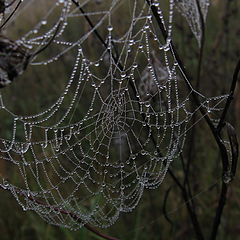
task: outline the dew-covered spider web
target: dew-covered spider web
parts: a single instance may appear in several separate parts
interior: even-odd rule
[[[175,58],[171,45],[173,38],[173,24],[176,8],[174,1],[153,1],[168,35],[165,41],[149,6],[146,1],[140,0],[83,0],[79,1],[65,0],[54,1],[46,0],[24,0],[4,31],[11,36],[16,32],[18,39],[13,43],[25,50],[28,56],[47,45],[54,35],[54,39],[44,51],[32,58],[28,66],[18,72],[18,77],[5,88],[0,89],[0,161],[4,163],[9,174],[0,174],[0,187],[10,191],[24,210],[33,210],[49,223],[79,230],[85,223],[101,227],[108,227],[118,219],[121,212],[130,212],[137,206],[145,189],[155,189],[161,184],[172,161],[177,158],[182,151],[188,130],[195,124],[201,120],[203,116],[197,115],[195,123],[191,122],[192,117],[198,112],[200,106],[192,107],[192,93],[198,95],[202,107],[213,116],[215,112],[221,110],[221,105],[228,96],[206,97],[194,90],[182,74],[182,70]],[[26,85],[23,77],[31,72],[35,78],[27,81],[40,86],[43,93],[36,102],[32,100],[36,96],[24,94],[19,99],[13,96],[13,89],[20,94],[28,89],[28,92],[35,91],[33,85]],[[54,70],[60,72],[63,65],[67,69],[65,74],[55,74]],[[26,30],[22,24],[29,19],[30,28]],[[1,78],[7,74],[1,68]],[[12,57],[10,50],[7,56]],[[27,103],[28,109],[23,108]]]

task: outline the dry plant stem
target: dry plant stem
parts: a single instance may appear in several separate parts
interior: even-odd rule
[[[200,47],[198,63],[197,76],[196,81],[196,85],[195,87],[196,91],[199,91],[200,87],[200,82],[202,66],[203,54],[204,47],[205,41],[205,24],[204,19],[201,8],[199,2],[199,0],[194,0],[196,1],[199,14],[200,18],[201,28],[202,33]],[[195,150],[195,143],[196,129],[195,124],[192,128],[189,142],[192,143],[192,144],[189,150],[187,162],[187,168],[185,178],[185,184],[188,180],[191,163],[193,159],[193,154]],[[193,117],[192,121],[193,123],[196,122],[196,114],[194,114]]]
[[[192,205],[191,202],[192,200],[190,199],[186,188],[183,186],[182,185],[176,177],[171,170],[172,169],[169,169],[169,173],[177,185],[181,190],[183,198],[186,203],[186,205],[189,215],[190,216],[192,225],[193,225],[197,240],[204,240],[204,237],[199,223],[198,218],[196,214],[195,210]]]
[[[196,127],[197,126],[193,125],[190,135],[189,140],[190,138],[189,143],[191,143],[188,154],[186,166],[186,170],[184,170],[184,185],[186,185],[188,189],[188,194],[190,199],[192,199],[192,192],[191,186],[189,182],[190,173],[191,169],[191,165],[194,159],[195,146],[196,132]],[[196,84],[195,88],[197,92],[199,91],[200,87],[201,69],[202,71],[203,56],[205,40],[205,24],[203,15],[199,2],[199,0],[195,0],[196,2],[199,15],[200,19],[202,36],[201,34],[200,50],[199,53],[198,66],[197,73]],[[194,114],[192,119],[192,123],[196,123],[196,114]],[[195,202],[192,200],[192,207],[195,208]],[[184,161],[183,156],[181,156],[182,161]],[[191,107],[194,108],[194,102]]]
[[[196,90],[198,91],[200,87],[200,82],[202,66],[203,54],[204,47],[205,43],[205,24],[203,15],[200,5],[199,0],[196,0],[198,10],[200,18],[201,28],[202,33],[200,46],[199,59],[197,75]]]
[[[193,99],[196,105],[199,106],[200,111],[209,126],[212,133],[219,148],[221,154],[223,169],[223,174],[222,172],[223,180],[228,170],[228,156],[226,148],[224,144],[220,135],[220,131],[215,128],[211,120],[205,110],[201,105],[197,96],[193,90],[192,95]],[[213,231],[217,233],[218,228],[222,214],[223,208],[224,208],[227,191],[227,185],[223,182],[221,195],[219,201],[219,206],[216,213],[216,218],[215,216]],[[192,86],[190,84],[189,79],[190,79],[175,49],[172,43],[170,43],[171,50],[173,55],[178,63],[181,72],[183,77],[187,84],[189,90],[192,90]],[[221,125],[225,117],[228,109],[232,100],[232,96],[234,92],[236,85],[236,80],[239,70],[239,63],[238,63],[235,71],[232,85],[230,91],[230,95],[228,99],[220,121]],[[167,33],[158,14],[157,9],[149,0],[146,0],[152,10],[154,16],[163,35],[166,40],[167,38]],[[211,235],[216,238],[216,233],[215,235]],[[185,193],[183,190],[183,196]],[[195,230],[196,232],[196,227]],[[215,238],[210,238],[213,239]]]
[[[106,49],[108,49],[108,45],[107,44],[96,29],[95,28],[95,27],[90,18],[86,15],[84,10],[83,9],[80,5],[78,1],[74,0],[71,0],[80,11],[83,15],[90,26],[93,30],[93,31],[96,36],[100,41]],[[115,43],[110,43],[113,45],[116,55],[116,59],[113,55],[112,57],[113,57],[115,62],[117,62],[118,57],[118,53],[117,49],[114,44]]]
[[[217,236],[217,232],[220,224],[221,218],[226,202],[226,197],[228,190],[228,184],[225,183],[223,178],[221,192],[219,199],[218,206],[216,212],[216,213],[213,224],[210,240],[215,240]],[[230,88],[230,92],[224,109],[217,128],[219,134],[220,134],[222,129],[225,125],[225,118],[231,103],[233,99],[234,91],[235,90],[240,70],[240,58],[239,60],[234,71],[232,83]],[[227,174],[226,173],[230,170],[227,168],[223,168],[223,173]],[[228,164],[223,162],[222,164],[223,166],[227,166]],[[225,161],[225,159],[222,160]],[[235,171],[235,169],[232,170]],[[237,158],[236,161],[238,160]]]
[[[192,199],[189,195],[189,191],[187,191],[186,187],[182,185],[178,179],[174,176],[174,175],[170,168],[169,171],[170,175],[179,187],[181,189],[184,200],[186,202],[186,206],[192,222],[196,236],[198,240],[203,240],[204,238],[195,210],[191,201],[188,200]],[[164,39],[166,40],[168,36],[166,31],[158,14],[157,8],[154,6],[150,0],[146,0],[146,1],[150,7],[156,20],[161,32],[162,32]],[[189,78],[177,53],[172,43],[170,43],[171,51],[174,57],[178,63],[179,67],[184,78],[187,83],[188,88],[192,91],[192,87],[188,84],[190,84],[188,80]],[[198,106],[200,107],[200,111],[204,111],[204,110],[201,106],[201,105],[193,91],[193,96],[198,102]],[[209,117],[205,113],[203,114],[205,118]],[[212,124],[210,120],[210,119],[207,120]]]
[[[76,0],[71,0],[79,10],[84,16],[86,20],[89,24],[96,36],[106,49],[109,53],[111,53],[108,47],[108,46],[99,33],[95,28],[95,27],[91,20],[85,13],[83,9],[80,5]],[[124,71],[124,68],[121,63],[119,59],[119,57],[117,49],[114,44],[114,43],[111,44],[113,45],[115,52],[116,56],[113,55],[112,57],[114,61],[114,62],[119,69],[120,71]],[[130,85],[134,93],[135,98],[137,94],[137,93],[134,85],[131,80],[130,83]]]
[[[199,108],[199,110],[209,127],[215,139],[220,151],[222,159],[228,159],[227,151],[223,142],[217,131],[217,130],[213,124],[206,111],[202,106],[198,98],[197,94],[192,87],[192,86],[189,80],[191,79],[189,75],[186,71],[182,62],[174,46],[171,41],[170,46],[171,52],[173,56],[177,62],[178,63],[179,69],[185,81],[187,86],[192,93],[191,97],[195,103]],[[148,3],[152,10],[154,16],[162,33],[164,38],[167,39],[167,33],[163,25],[158,13],[157,9],[154,5],[153,6],[149,0],[146,0],[147,4]]]
[[[93,30],[96,36],[103,45],[107,50],[109,52],[111,51],[108,49],[108,45],[106,44],[101,36],[97,30],[96,30],[94,25],[91,20],[88,16],[84,15],[85,18]],[[124,71],[124,68],[120,61],[119,56],[117,50],[117,49],[113,43],[112,44],[115,50],[116,56],[112,56],[114,61],[116,65],[120,70],[120,71]],[[137,100],[138,100],[136,96],[137,96],[137,91],[136,91],[134,83],[130,80],[129,83],[133,92],[133,97]],[[81,6],[80,5],[76,0],[72,0],[72,1],[75,5],[80,11],[83,15],[85,13]],[[146,117],[144,113],[142,113],[141,116],[143,120],[144,122],[146,118]],[[155,146],[157,145],[155,140],[152,136],[151,138],[154,145]],[[161,156],[161,154],[158,148],[159,155],[160,154]],[[144,161],[142,165],[146,164],[145,163]],[[149,131],[149,127],[147,125],[147,127]],[[140,109],[140,106],[139,107]]]
[[[188,196],[188,198],[192,205],[192,207],[194,210],[195,212],[195,203],[193,197],[192,191],[189,179],[189,174],[190,168],[189,168],[187,169],[184,159],[183,155],[184,154],[180,153],[180,159],[182,163],[182,165],[184,176],[183,188],[185,189]],[[190,160],[189,161],[188,159],[187,164],[189,164]],[[190,167],[190,165],[188,166]]]
[[[232,83],[230,87],[229,95],[221,117],[219,123],[217,127],[217,131],[220,132],[225,125],[225,121],[227,113],[229,109],[231,103],[233,99],[234,91],[235,91],[238,79],[238,77],[240,70],[240,59],[239,59],[234,71]]]
[[[220,195],[217,209],[216,214],[214,220],[214,221],[210,238],[210,240],[215,240],[217,236],[218,229],[220,224],[223,211],[224,207],[226,203],[226,198],[228,190],[228,185],[224,182],[222,182],[221,190],[221,194]]]
[[[228,171],[228,156],[226,148],[224,144],[220,135],[220,132],[224,124],[225,117],[230,105],[236,85],[237,80],[240,66],[239,61],[235,70],[229,96],[223,112],[223,114],[220,120],[219,127],[215,128],[213,124],[207,114],[205,110],[201,105],[197,96],[194,90],[192,96],[196,105],[199,106],[201,114],[203,115],[212,133],[219,148],[222,160],[223,172],[222,174],[223,178],[221,194],[219,200],[219,204],[217,209],[213,227],[212,233],[210,239],[212,240],[216,239],[216,237],[221,218],[224,207],[226,200],[226,196],[228,188],[226,183],[224,182],[224,178]],[[181,61],[172,43],[170,45],[173,55],[178,63],[181,72],[190,90],[193,89],[192,88],[189,82],[189,78],[187,73],[184,68],[184,66]],[[159,26],[160,29],[165,39],[167,38],[167,34],[165,29],[158,14],[156,7],[152,5],[150,1],[146,0],[149,5],[150,6]],[[184,195],[184,190],[183,193]],[[196,232],[196,227],[195,230]]]
[[[5,26],[15,13],[19,7],[22,2],[22,0],[19,0],[18,4],[17,5],[10,15],[8,17],[3,23],[0,27],[0,32],[2,30],[4,26]],[[14,0],[13,4],[15,2]]]
[[[53,209],[53,210],[62,214],[68,215],[69,216],[73,219],[77,221],[81,221],[81,218],[80,218],[75,214],[69,211],[57,208],[58,207],[54,207],[36,199],[21,192],[16,189],[15,190],[16,192],[26,198],[33,202],[34,202],[45,207]],[[85,224],[84,227],[98,236],[104,239],[109,240],[119,240],[119,239],[106,235],[100,232],[94,228],[90,225],[89,224]],[[0,189],[1,188],[4,190],[9,190],[10,192],[10,189],[8,189],[2,188],[4,187],[0,185]]]
[[[149,199],[149,203],[150,207],[151,215],[154,219],[158,219],[158,211],[156,206],[154,202],[155,199],[154,198],[150,189],[148,192]],[[154,233],[158,234],[159,232],[159,227],[157,226],[157,222],[155,222],[151,227]]]
[[[6,7],[7,9],[9,7],[17,1],[18,0],[11,0],[13,1],[9,3]]]
[[[171,170],[170,168],[169,170],[170,174],[174,181],[175,181],[182,191],[184,199],[187,203],[187,208],[191,217],[195,230],[198,239],[204,239],[197,217],[192,205],[190,204],[189,197],[189,191],[186,190],[176,177]],[[217,133],[215,128],[207,114],[205,110],[201,105],[195,92],[193,91],[192,95],[196,105],[200,108],[200,111],[204,117],[210,128],[220,149],[221,155],[223,159],[227,159],[227,153],[224,144],[223,144],[221,139]],[[181,61],[173,45],[171,44],[170,43],[172,53],[179,65],[179,67],[184,78],[190,90],[192,90],[192,86],[190,84],[188,75],[185,70]],[[152,6],[149,0],[146,0],[149,5],[151,8],[160,28],[165,39],[167,38],[167,34],[161,21],[158,15],[157,10],[154,6]],[[106,44],[96,30],[94,30],[94,31],[96,35],[106,48],[107,46]],[[119,61],[120,60],[115,58],[114,60],[117,64],[118,65],[120,70],[124,70]],[[74,4],[78,7],[81,12],[84,13],[79,4],[79,3],[74,0],[72,0]],[[131,81],[130,84],[134,93],[135,94],[136,94],[136,90]],[[94,26],[91,22],[89,18],[86,18],[92,28],[94,28]],[[152,137],[153,144],[157,145],[156,144],[155,139]],[[200,75],[199,73],[199,77],[200,79]]]
[[[55,39],[57,35],[62,24],[62,21],[60,21],[57,26],[55,31],[53,35],[47,43],[47,44],[35,52],[30,56],[30,59],[32,59],[42,52],[48,48]]]
[[[94,33],[101,42],[105,48],[108,48],[107,44],[105,42],[101,36],[96,29],[94,29],[95,27],[93,23],[92,23],[90,19],[85,13],[85,12],[78,2],[79,1],[73,0],[71,0],[76,6],[80,11],[82,13],[86,20],[93,30]]]
[[[172,188],[173,187],[169,187],[165,194],[164,199],[163,207],[162,210],[165,218],[169,223],[171,226],[171,231],[172,231],[174,224],[173,222],[168,215],[167,208],[167,201],[170,194],[170,192]]]
[[[179,69],[184,80],[189,90],[192,92],[191,95],[192,98],[195,103],[199,108],[199,110],[203,116],[209,126],[213,133],[214,131],[215,133],[215,128],[205,109],[202,106],[199,100],[196,92],[193,88],[189,80],[192,79],[186,71],[184,65],[181,60],[172,42],[170,42],[169,47],[170,45],[170,50],[174,58],[178,64]],[[167,40],[167,38],[168,36],[164,26],[160,17],[158,13],[157,9],[152,3],[150,0],[145,0],[149,5],[153,13],[155,19],[165,40]],[[217,138],[218,138],[217,134],[214,133],[214,137]]]

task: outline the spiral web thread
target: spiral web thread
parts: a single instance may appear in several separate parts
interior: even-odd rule
[[[4,91],[0,92],[0,114],[8,114],[11,119],[11,137],[0,137],[0,160],[8,164],[10,175],[6,178],[1,177],[1,187],[10,191],[24,210],[33,210],[49,223],[64,226],[75,230],[87,223],[101,227],[108,227],[117,220],[121,212],[130,212],[137,206],[145,188],[156,189],[163,180],[170,164],[182,151],[188,130],[202,118],[198,117],[196,123],[189,123],[200,107],[191,110],[190,99],[192,93],[198,94],[201,101],[201,106],[211,113],[221,110],[221,104],[228,96],[221,96],[209,98],[205,97],[193,89],[189,90],[181,76],[179,66],[171,53],[170,44],[172,37],[172,24],[174,12],[174,1],[166,2],[169,10],[163,15],[159,1],[154,3],[168,33],[167,42],[162,41],[148,5],[144,1],[134,0],[130,2],[121,0],[105,1],[79,1],[80,7],[85,10],[84,14],[71,0],[59,1],[48,1],[51,5],[50,9],[32,29],[18,40],[18,44],[29,49],[38,49],[48,43],[60,22],[60,28],[55,39],[49,48],[55,49],[56,53],[46,59],[38,57],[34,58],[30,67],[46,67],[58,62],[67,55],[72,57],[74,64],[63,92],[59,96],[57,100],[37,114],[27,116],[16,114],[7,107]],[[24,1],[15,18],[25,14],[36,1]],[[82,27],[86,22],[86,15],[94,22],[94,30],[88,25],[86,30]],[[97,30],[104,40],[107,48],[101,44],[94,31]],[[122,29],[118,29],[118,17],[125,23]],[[76,31],[75,40],[69,37],[68,31]],[[94,55],[90,53],[89,41],[93,41]],[[72,21],[78,22],[77,29],[71,29]],[[120,15],[127,11],[126,18],[122,19]]]

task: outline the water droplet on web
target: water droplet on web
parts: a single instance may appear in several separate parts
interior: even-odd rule
[[[111,31],[113,30],[113,26],[109,25],[111,26],[108,26],[107,30],[108,28],[108,31],[112,32]]]
[[[121,76],[122,78],[126,77],[126,73],[122,73]]]
[[[42,20],[41,23],[42,25],[46,25],[47,23],[47,21],[46,20]]]

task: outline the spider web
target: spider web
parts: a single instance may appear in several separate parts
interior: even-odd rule
[[[8,131],[1,132],[0,145],[0,159],[7,164],[11,175],[1,178],[1,187],[10,191],[24,210],[33,210],[49,223],[77,230],[87,223],[100,227],[109,227],[118,219],[121,212],[130,212],[137,206],[145,188],[156,189],[162,182],[171,163],[182,151],[188,130],[201,119],[199,116],[196,123],[191,122],[192,117],[199,110],[199,105],[193,110],[191,106],[191,96],[193,92],[201,98],[201,106],[209,113],[221,110],[220,106],[227,96],[221,96],[208,98],[197,92],[192,88],[188,88],[182,78],[180,68],[171,51],[170,42],[172,38],[172,26],[174,10],[174,1],[166,2],[169,8],[164,16],[158,1],[154,3],[168,33],[167,43],[162,40],[157,26],[153,19],[151,10],[145,1],[134,0],[130,2],[117,0],[109,1],[78,1],[80,8],[70,0],[48,1],[36,1],[32,0],[23,2],[16,15],[16,19],[21,19],[34,4],[47,4],[47,11],[37,19],[34,26],[15,42],[31,51],[45,47],[60,25],[56,36],[49,48],[51,57],[41,54],[33,59],[29,68],[47,69],[57,65],[65,58],[73,63],[67,80],[62,92],[58,92],[58,98],[49,105],[43,104],[43,110],[37,113],[21,114],[17,110],[11,111],[3,89],[0,93],[0,109],[1,119],[8,119]],[[94,24],[92,28],[87,18]]]

